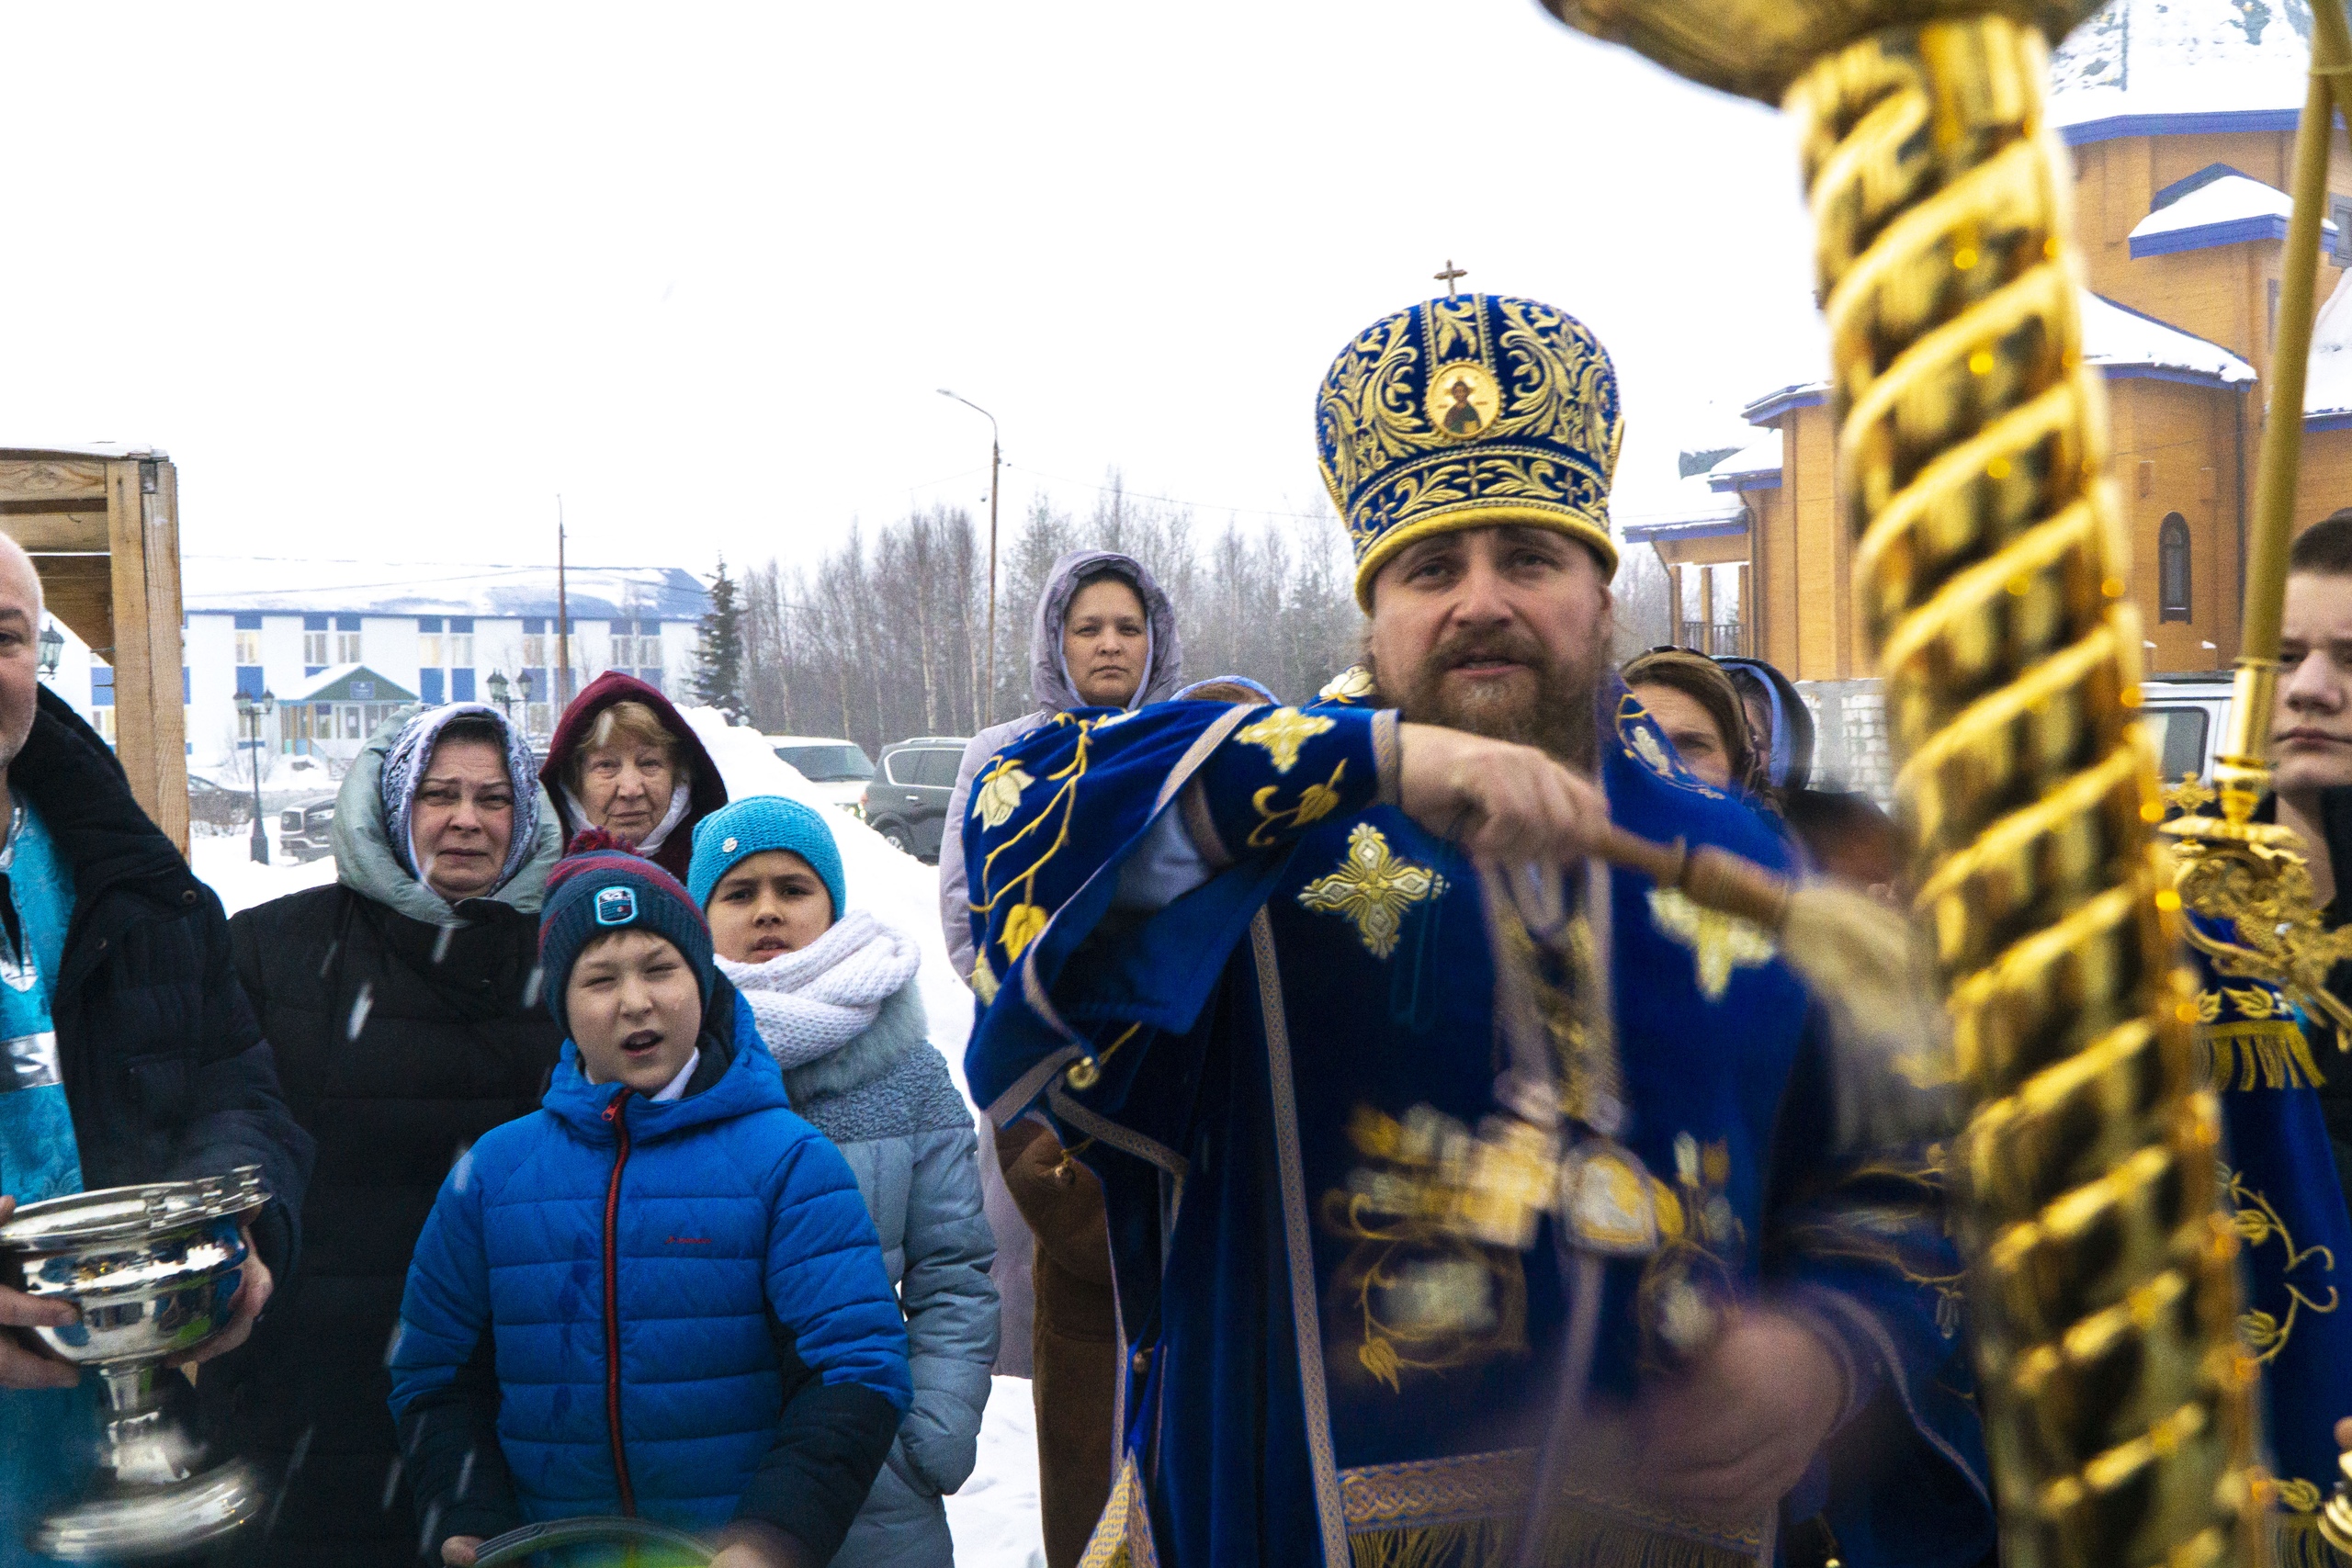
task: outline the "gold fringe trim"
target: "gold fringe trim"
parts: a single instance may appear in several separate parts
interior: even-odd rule
[[[2219,1090],[2318,1087],[2326,1081],[2315,1063],[2302,1032],[2290,1021],[2267,1021],[2198,1026],[2194,1034],[2200,1084]]]
[[[1663,1535],[1570,1510],[1559,1510],[1548,1527],[1543,1559],[1547,1568],[1754,1568],[1754,1555]],[[1519,1521],[1489,1518],[1447,1525],[1357,1533],[1349,1537],[1355,1568],[1506,1568],[1514,1559]],[[2345,1568],[2340,1561],[2325,1568]]]

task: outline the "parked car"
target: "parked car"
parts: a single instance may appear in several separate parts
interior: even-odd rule
[[[2141,718],[2149,730],[2163,783],[2177,785],[2187,773],[2211,782],[2214,757],[2224,739],[2233,683],[2229,673],[2199,671],[2150,677],[2141,684]]]
[[[967,739],[955,737],[917,737],[884,748],[877,771],[865,788],[861,814],[894,847],[925,861],[936,863],[947,805]]]
[[[307,862],[333,854],[330,838],[335,807],[335,796],[329,794],[288,807],[280,813],[279,852],[291,862]]]
[[[860,809],[867,783],[875,777],[875,764],[859,745],[844,739],[787,735],[766,735],[778,759],[794,767],[829,803],[854,813]]]
[[[253,800],[250,793],[229,788],[200,775],[191,774],[187,781],[189,819],[194,823],[222,829],[232,829],[249,824],[253,815]]]

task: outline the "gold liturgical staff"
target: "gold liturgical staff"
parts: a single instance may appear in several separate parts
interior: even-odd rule
[[[1924,922],[1948,993],[1959,1074],[1973,1107],[1952,1154],[1985,1423],[2008,1567],[2249,1562],[2262,1541],[2253,1471],[2253,1371],[2234,1337],[2238,1292],[2215,1178],[2216,1104],[2193,1080],[2176,893],[2154,849],[2161,796],[2132,714],[2141,633],[2124,597],[2126,547],[2109,479],[2103,387],[2083,359],[2061,152],[2042,118],[2048,44],[2094,8],[2086,0],[1547,0],[1563,20],[1715,87],[1781,105],[1796,122],[1832,350],[1838,483],[1864,626],[1874,647],[1899,764],[1896,795]]]

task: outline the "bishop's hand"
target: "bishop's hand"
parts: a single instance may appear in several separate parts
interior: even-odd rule
[[[1633,1414],[1643,1478],[1659,1495],[1728,1519],[1750,1518],[1773,1508],[1794,1487],[1836,1425],[1848,1394],[1838,1360],[1811,1329],[1792,1317],[1750,1309],[1736,1316],[1706,1356],[1679,1376],[1646,1392]]]
[[[1584,855],[1593,833],[1608,822],[1607,805],[1598,786],[1534,747],[1489,739],[1433,725],[1399,724],[1399,805],[1421,826],[1459,844],[1472,858],[1499,862],[1563,863]]]

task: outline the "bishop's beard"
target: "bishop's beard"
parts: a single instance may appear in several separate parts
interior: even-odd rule
[[[1522,628],[1465,632],[1443,638],[1415,666],[1399,671],[1381,669],[1367,646],[1363,660],[1373,675],[1382,701],[1396,707],[1408,722],[1434,724],[1494,739],[1533,746],[1572,768],[1589,773],[1597,759],[1596,705],[1599,686],[1609,667],[1610,637],[1605,624],[1584,648],[1555,658]],[[1484,659],[1504,659],[1521,664],[1536,676],[1532,688],[1524,682],[1486,691],[1448,687],[1443,677],[1459,665]]]

